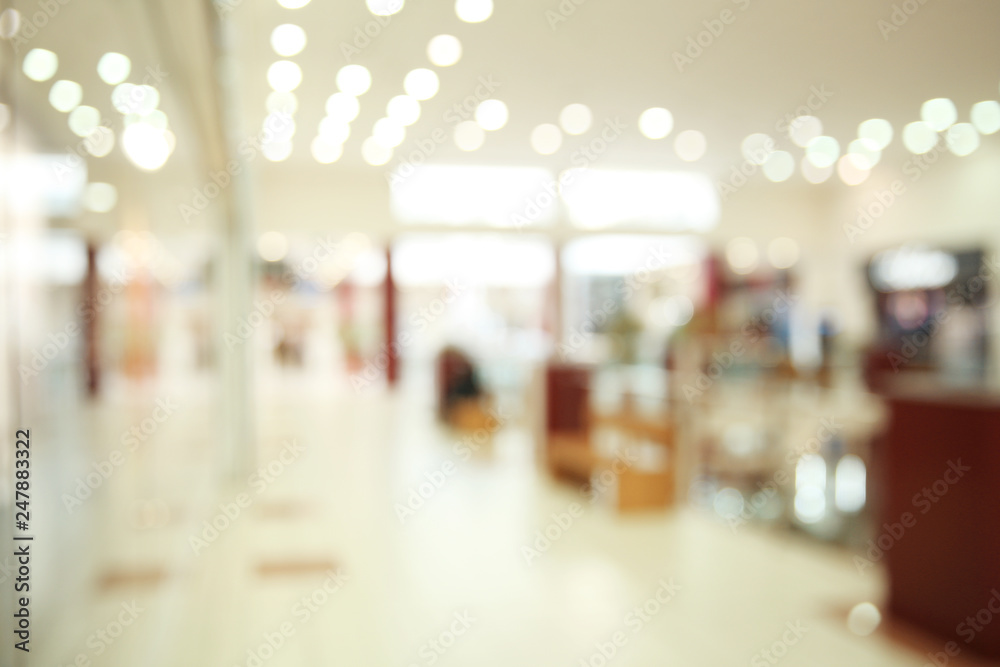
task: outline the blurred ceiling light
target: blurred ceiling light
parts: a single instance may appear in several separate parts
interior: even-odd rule
[[[957,123],[948,128],[945,137],[946,144],[949,150],[954,154],[958,156],[967,156],[976,150],[980,144],[980,139],[979,134],[974,126],[969,123]]]
[[[918,154],[924,154],[931,150],[938,142],[939,137],[936,131],[928,124],[922,121],[916,121],[908,124],[904,127],[902,136],[904,145],[911,153]]]
[[[807,156],[804,156],[800,162],[800,168],[805,179],[809,182],[815,184],[822,183],[829,179],[833,172],[833,165],[829,165],[825,167],[817,167],[810,161]]]
[[[662,235],[656,236],[632,234],[593,234],[570,239],[566,242],[560,254],[561,266],[566,273],[578,276],[626,276],[635,273],[637,267],[643,266],[654,253],[664,258],[663,269],[668,270],[696,266],[703,261],[705,254],[705,244],[701,238],[691,235]]]
[[[881,160],[881,150],[877,149],[877,144],[871,139],[855,139],[848,145],[847,156],[859,169],[866,170],[872,169]]]
[[[290,115],[295,113],[298,109],[298,101],[296,95],[290,91],[272,91],[268,96],[266,102],[266,109],[272,113],[282,113]]]
[[[49,97],[50,104],[57,110],[61,112],[68,112],[79,106],[83,93],[82,88],[77,82],[66,80],[59,80],[55,82],[50,90]]]
[[[21,15],[16,9],[8,8],[3,11],[0,15],[0,37],[6,39],[10,39],[20,30],[21,24]]]
[[[871,262],[869,274],[873,284],[879,291],[885,292],[940,288],[949,285],[958,273],[958,263],[953,254],[921,247],[906,246],[880,252]]]
[[[820,136],[812,140],[806,148],[806,157],[814,166],[822,168],[835,164],[840,156],[840,145],[835,138],[828,136]]]
[[[839,511],[851,513],[858,512],[865,506],[866,498],[866,466],[860,458],[851,454],[842,457],[836,466],[835,481],[835,505]]]
[[[436,74],[431,70],[424,68],[418,68],[410,71],[405,77],[404,82],[404,89],[407,94],[419,100],[426,100],[435,96],[439,89],[439,80]]]
[[[311,142],[311,152],[315,160],[322,164],[329,164],[335,162],[342,156],[343,150],[343,144],[332,144],[327,142],[322,136],[318,136]]]
[[[763,165],[767,158],[775,149],[775,141],[768,135],[761,133],[754,133],[745,137],[741,144],[741,151],[746,160],[754,164]]]
[[[344,122],[349,122],[355,119],[359,113],[360,107],[359,103],[356,97],[344,92],[339,92],[333,94],[327,99],[325,109],[328,116],[335,118]]]
[[[554,178],[548,170],[535,167],[522,167],[435,165],[425,165],[414,169],[392,189],[390,202],[394,217],[401,222],[411,224],[482,224],[500,227],[514,227],[522,218],[528,220],[527,224],[551,222],[558,207],[554,194],[546,189],[546,184],[551,188]],[[481,137],[485,132],[476,124],[466,120]],[[526,205],[530,201],[532,208],[526,213]]]
[[[767,250],[768,261],[776,268],[781,269],[787,269],[793,266],[798,262],[800,255],[800,251],[798,243],[793,239],[786,237],[779,237],[772,240],[769,244]]]
[[[453,139],[457,147],[461,150],[468,152],[474,151],[481,147],[485,140],[485,132],[479,124],[473,121],[465,121],[458,124],[454,129]]]
[[[134,104],[133,100],[136,94],[135,91],[136,85],[126,82],[118,85],[114,88],[111,94],[111,98],[112,106],[118,111],[123,114],[134,113]]]
[[[421,110],[419,101],[408,95],[397,95],[390,99],[387,105],[386,110],[387,116],[391,118],[403,126],[410,126],[419,119]]]
[[[847,622],[848,629],[854,634],[860,636],[867,636],[873,633],[881,623],[882,617],[877,607],[869,602],[862,602],[851,609],[848,615]]]
[[[145,84],[136,86],[132,90],[132,111],[144,115],[150,114],[158,107],[160,100],[160,95],[158,90],[154,87]]]
[[[891,143],[893,136],[893,129],[891,123],[884,119],[869,119],[861,123],[858,128],[858,138],[871,140],[879,150],[883,150]]]
[[[996,101],[983,101],[973,105],[970,115],[970,120],[979,133],[985,135],[990,135],[1000,130],[1000,104]]]
[[[259,254],[265,261],[272,262],[277,262],[284,258],[287,254],[289,247],[289,243],[284,234],[276,231],[269,231],[260,235],[257,241],[257,249]]]
[[[957,121],[957,110],[954,103],[950,99],[944,98],[935,98],[924,103],[921,108],[921,120],[928,124],[934,131],[944,131]]]
[[[405,138],[405,128],[399,123],[393,119],[389,118],[381,118],[373,125],[372,137],[381,144],[388,148],[394,148],[400,144]]]
[[[826,514],[826,498],[823,490],[815,486],[806,486],[796,491],[793,504],[795,516],[801,523],[811,524],[819,522]]]
[[[689,297],[682,295],[676,295],[669,297],[661,297],[653,301],[650,305],[650,314],[661,326],[678,327],[685,325],[694,317],[694,305]]]
[[[311,0],[277,0],[278,4],[282,7],[289,9],[296,9],[301,8],[307,5]]]
[[[95,157],[103,157],[109,154],[115,145],[115,135],[111,128],[99,126],[90,134],[84,138],[84,149],[91,155]]]
[[[853,186],[858,185],[866,180],[870,174],[870,170],[862,167],[849,155],[844,155],[837,161],[837,172],[841,179],[846,185]]]
[[[380,144],[374,137],[367,137],[363,143],[361,149],[363,159],[369,164],[373,166],[379,166],[385,164],[391,160],[393,154],[393,150]]]
[[[126,80],[131,72],[131,62],[129,58],[121,53],[113,52],[108,52],[103,55],[98,62],[97,69],[98,75],[106,84],[116,85]]]
[[[300,68],[296,63],[286,60],[280,60],[271,64],[267,72],[267,79],[269,84],[273,90],[281,92],[288,92],[293,90],[298,87],[302,80],[302,72]]]
[[[815,138],[822,135],[823,129],[822,122],[817,118],[813,116],[800,116],[793,119],[789,125],[789,137],[796,145],[804,148]]]
[[[372,78],[368,69],[361,65],[353,64],[342,67],[338,72],[336,76],[336,82],[339,90],[347,94],[356,97],[361,95],[368,91],[372,82]]]
[[[815,454],[805,454],[798,459],[795,470],[795,489],[801,489],[810,486],[825,490],[827,481],[827,472],[826,463],[822,456]]]
[[[169,157],[171,149],[165,133],[143,122],[139,122],[128,126],[122,134],[122,145],[125,153],[132,163],[143,170],[152,171],[156,170],[163,166]]]
[[[477,23],[485,21],[492,15],[493,9],[493,4],[492,0],[456,0],[455,7],[456,14],[460,20],[469,23]]]
[[[591,128],[592,120],[592,113],[588,106],[578,103],[574,103],[568,105],[561,110],[559,117],[559,124],[566,133],[572,135],[579,135],[584,133]]]
[[[556,125],[550,124],[541,124],[534,128],[530,136],[530,142],[533,149],[538,153],[542,155],[549,155],[556,152],[560,147],[562,143],[562,134],[560,130]]]
[[[444,67],[450,66],[458,62],[462,54],[462,48],[460,40],[452,35],[442,34],[431,39],[428,44],[427,53],[429,59],[435,66]]]
[[[350,127],[348,123],[339,118],[328,116],[321,121],[319,127],[319,135],[327,143],[331,145],[339,145],[344,143],[350,135]]]
[[[493,99],[487,99],[480,103],[475,110],[475,119],[479,126],[486,130],[492,131],[501,129],[507,122],[509,114],[506,104],[499,100]]]
[[[677,135],[675,139],[674,146],[675,151],[679,158],[688,162],[693,162],[698,160],[705,155],[707,146],[707,142],[704,134],[696,130],[685,130]]]
[[[685,172],[613,170],[587,168],[570,170],[564,173],[561,180],[560,195],[565,203],[568,217],[573,225],[584,228],[597,229],[623,224],[654,228],[661,230],[684,230],[707,231],[717,223],[720,209],[718,193],[709,178],[701,173]]]
[[[156,109],[150,113],[142,117],[143,121],[156,128],[162,130],[167,130],[168,126],[168,119],[165,113],[162,110]]]
[[[732,271],[737,274],[741,275],[745,275],[750,273],[757,268],[759,261],[759,253],[756,245],[752,239],[745,237],[738,237],[729,241],[726,246],[725,252],[727,261]]]
[[[389,16],[397,13],[404,7],[404,0],[366,0],[366,5],[371,13],[377,16]]]
[[[775,151],[767,157],[762,167],[765,177],[774,182],[782,182],[791,177],[795,170],[795,164],[793,156],[789,153],[785,151]]]
[[[649,139],[661,139],[667,136],[673,128],[674,121],[670,110],[660,107],[646,109],[639,117],[639,128],[641,133]]]
[[[54,52],[44,49],[37,48],[31,50],[26,54],[22,63],[22,68],[25,75],[32,80],[39,82],[43,82],[49,80],[56,72],[58,68],[58,57]]]
[[[284,57],[288,57],[296,55],[306,47],[307,37],[303,28],[294,24],[283,24],[274,28],[270,37],[270,42],[273,49],[277,54]]]
[[[102,213],[107,212],[113,209],[117,203],[118,198],[117,189],[111,184],[100,182],[87,183],[83,193],[83,205],[86,210],[93,212]]]
[[[291,154],[293,150],[293,145],[291,141],[287,140],[276,140],[263,143],[261,147],[261,151],[266,159],[273,162],[280,162],[286,160]]]
[[[737,517],[743,513],[745,505],[745,499],[740,491],[731,487],[726,487],[716,492],[713,502],[713,509],[721,518],[730,519]]]
[[[83,105],[77,107],[70,112],[68,119],[68,123],[69,127],[73,133],[80,137],[85,137],[92,133],[100,123],[101,117],[99,110],[93,107]]]
[[[296,129],[295,123],[291,115],[281,112],[275,112],[267,115],[262,123],[262,132],[265,138],[265,142],[280,141],[287,141],[291,140],[295,133]]]

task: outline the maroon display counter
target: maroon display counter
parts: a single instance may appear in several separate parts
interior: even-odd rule
[[[1000,658],[1000,552],[1000,396],[993,393],[919,390],[889,392],[886,396],[891,412],[886,438],[880,443],[877,463],[882,484],[881,518],[876,534],[889,573],[889,610],[897,617],[954,642],[953,648]]]

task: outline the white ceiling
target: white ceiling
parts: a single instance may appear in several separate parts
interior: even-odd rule
[[[110,88],[97,78],[95,68],[100,55],[113,49],[131,56],[136,74],[158,65],[171,74],[161,88],[162,102],[178,140],[178,150],[160,173],[142,174],[125,161],[118,146],[110,157],[88,160],[93,180],[115,181],[132,201],[124,210],[150,209],[143,213],[165,225],[178,225],[177,207],[219,159],[223,130],[238,138],[256,134],[265,115],[266,68],[279,57],[269,48],[270,31],[286,21],[304,26],[310,40],[304,52],[293,58],[303,69],[293,155],[286,162],[271,164],[258,157],[253,164],[255,192],[266,226],[277,226],[281,210],[308,213],[340,203],[359,223],[389,216],[384,174],[435,129],[452,130],[445,111],[474,91],[481,75],[500,82],[495,95],[510,107],[510,120],[504,129],[488,133],[484,147],[468,154],[447,141],[430,158],[437,163],[531,165],[558,171],[570,166],[573,152],[598,134],[603,119],[618,118],[628,127],[593,166],[697,170],[717,178],[740,161],[739,144],[752,131],[778,135],[774,125],[805,103],[816,88],[833,93],[815,113],[843,146],[854,137],[857,124],[870,117],[887,117],[898,131],[886,161],[897,166],[907,155],[897,137],[903,124],[918,119],[921,102],[933,97],[952,97],[964,121],[973,102],[1000,97],[1000,4],[990,0],[913,3],[917,11],[885,40],[877,22],[891,19],[893,2],[760,0],[708,3],[590,0],[561,0],[577,9],[553,30],[545,12],[559,11],[559,0],[497,0],[493,16],[481,25],[458,21],[452,0],[411,0],[353,61],[371,69],[374,85],[361,99],[361,110],[339,163],[319,166],[308,152],[339,68],[348,63],[340,47],[374,19],[361,0],[313,1],[301,10],[284,9],[274,0],[241,0],[228,15],[237,94],[234,117],[221,108],[209,3],[198,0],[93,0],[67,3],[29,45],[53,49],[60,57],[59,78],[72,78],[84,86],[84,101],[111,116]],[[428,39],[443,32],[460,37],[465,51],[459,64],[438,69],[442,90],[422,107],[422,115],[387,166],[373,167],[361,161],[360,146],[392,96],[402,93],[403,76],[414,67],[432,67],[425,54]],[[7,47],[4,88],[47,149],[56,150],[79,141],[66,127],[66,117],[47,105],[48,86],[25,79]],[[536,124],[556,122],[560,109],[571,102],[587,103],[595,114],[595,129],[580,137],[567,137],[557,154],[541,157],[530,148],[528,136]],[[725,10],[735,18],[692,64],[679,72],[672,56]],[[642,109],[662,105],[673,111],[675,132],[657,142],[642,137],[635,126]],[[701,161],[683,164],[673,153],[672,138],[683,129],[700,129],[708,138],[708,152]],[[14,4],[29,16],[38,4],[20,0]],[[782,145],[798,157],[802,152],[783,137]],[[223,129],[222,117],[239,120]]]
[[[432,157],[439,162],[539,164],[559,169],[569,166],[571,153],[596,133],[567,138],[558,153],[543,158],[532,151],[527,140],[534,125],[556,121],[560,108],[577,101],[591,106],[597,127],[602,119],[619,118],[629,127],[600,160],[602,164],[633,167],[693,168],[673,155],[671,136],[659,142],[642,138],[636,126],[639,113],[650,106],[665,106],[674,113],[675,131],[694,128],[707,134],[708,156],[692,167],[712,172],[725,171],[738,156],[740,140],[752,131],[776,134],[775,123],[807,102],[814,88],[833,93],[816,113],[843,146],[855,136],[857,124],[870,117],[887,117],[897,129],[918,118],[921,103],[931,97],[952,97],[965,120],[973,102],[997,98],[1000,73],[1000,4],[987,0],[914,3],[919,8],[900,29],[884,38],[877,21],[891,18],[893,3],[780,0],[701,3],[643,1],[563,0],[562,6],[577,8],[553,30],[546,13],[560,8],[558,0],[497,0],[493,16],[481,25],[460,22],[450,0],[410,0],[353,61],[367,66],[373,74],[373,87],[364,96],[341,162],[345,167],[384,171],[362,163],[359,147],[393,95],[401,94],[404,74],[415,67],[431,67],[426,55],[427,41],[437,34],[450,33],[460,38],[465,51],[458,65],[438,69],[442,86],[436,98],[424,103],[422,116],[395,153],[406,154],[413,148],[413,140],[454,125],[443,117],[448,108],[474,91],[479,76],[491,76],[500,83],[495,95],[510,108],[510,122],[501,130],[489,133],[482,149],[466,154],[447,141]],[[315,0],[302,9],[286,10],[272,0],[247,0],[230,14],[237,29],[236,55],[241,66],[242,109],[248,131],[256,130],[264,116],[267,66],[278,58],[269,47],[269,33],[278,23],[293,22],[305,27],[310,41],[303,53],[293,58],[304,69],[292,162],[313,163],[309,150],[338,69],[347,63],[340,45],[353,42],[357,30],[374,21],[362,0],[331,2]],[[733,20],[695,61],[679,72],[672,56],[725,10]]]

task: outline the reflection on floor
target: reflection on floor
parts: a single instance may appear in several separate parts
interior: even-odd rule
[[[893,640],[882,630],[863,638],[848,632],[845,612],[860,601],[880,602],[884,584],[878,572],[857,573],[849,553],[817,545],[797,537],[729,527],[693,510],[623,517],[539,476],[527,428],[510,423],[472,457],[458,445],[462,437],[435,427],[429,407],[417,396],[291,390],[289,385],[261,394],[259,472],[221,489],[215,485],[212,392],[189,387],[168,391],[122,391],[65,422],[47,421],[36,426],[39,468],[54,471],[38,531],[61,541],[36,567],[41,597],[56,600],[37,616],[39,642],[30,664],[67,665],[84,656],[96,665],[162,667],[353,665],[383,666],[436,665],[750,665],[923,665],[922,652]],[[114,449],[125,457],[79,506],[66,498]],[[131,452],[122,436],[135,425],[143,436]],[[157,399],[177,403],[169,416],[154,412]]]

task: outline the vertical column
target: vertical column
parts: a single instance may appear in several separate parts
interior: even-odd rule
[[[86,392],[89,397],[96,397],[100,388],[100,369],[98,327],[98,317],[99,309],[93,307],[90,311],[95,316],[88,318],[84,318],[83,329],[84,367],[86,379]],[[87,257],[86,273],[83,283],[83,292],[82,299],[83,303],[93,306],[97,296],[99,279],[96,259],[97,249],[93,242],[89,242],[86,249]]]
[[[386,271],[384,283],[384,296],[385,348],[388,360],[386,370],[387,382],[390,387],[396,386],[398,378],[398,351],[395,344],[396,334],[396,294],[392,272],[392,255],[391,244],[387,244],[386,251]]]
[[[223,438],[220,461],[225,475],[243,479],[255,466],[257,453],[254,429],[252,353],[254,346],[254,337],[239,344],[228,345],[224,341],[225,333],[234,333],[240,320],[248,316],[252,308],[254,278],[252,232],[254,225],[252,209],[253,190],[249,165],[243,163],[240,169],[229,169],[230,161],[222,165],[232,176],[231,184],[221,199],[221,230],[218,287],[222,306],[218,309],[222,330],[219,337],[222,375],[221,384],[223,419]],[[231,57],[232,24],[224,19],[217,23],[220,112],[221,129],[225,140],[223,159],[238,154],[237,147],[246,137],[239,132],[244,125],[240,122],[235,68]]]

